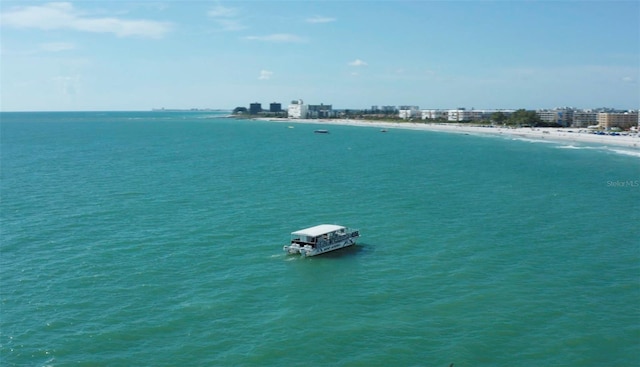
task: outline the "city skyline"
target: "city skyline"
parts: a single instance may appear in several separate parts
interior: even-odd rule
[[[463,106],[458,106],[452,103],[450,107],[445,107],[435,108],[427,106],[399,104],[400,105],[381,104],[383,105],[355,106],[350,106],[335,108],[338,110],[382,110],[392,108],[396,110],[403,109],[402,107],[414,107],[420,110],[491,110],[499,111],[502,110],[509,110],[514,111],[520,109],[532,111],[542,111],[561,110],[568,109],[578,111],[613,112],[636,111],[640,111],[638,108],[615,108],[607,106],[590,106],[582,108],[571,106],[542,106],[530,108],[517,107],[505,108],[494,108],[490,107],[484,108],[479,108]],[[243,107],[247,108],[255,104],[260,105],[260,108],[265,109],[264,104],[268,110],[268,105],[275,104],[281,105],[283,109],[289,105],[297,103],[300,101],[307,105],[325,105],[332,107],[331,101],[308,101],[303,98],[296,100],[292,100],[287,102],[272,100],[266,103],[261,101],[246,102],[234,107],[239,108]],[[184,110],[213,109],[225,111],[233,108],[203,108],[193,107],[191,108],[184,108]],[[175,108],[165,107],[153,108],[151,110],[170,110]]]
[[[498,2],[374,1],[251,2],[189,1],[50,2],[4,1],[1,10],[1,70],[0,107],[2,111],[75,110],[147,110],[153,108],[209,108],[232,109],[252,101],[281,102],[283,106],[293,99],[333,104],[335,108],[363,108],[375,105],[413,105],[439,109],[463,107],[481,109],[532,109],[560,107],[638,109],[640,102],[640,3],[633,1],[595,2]]]

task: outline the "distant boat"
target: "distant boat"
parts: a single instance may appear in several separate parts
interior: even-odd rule
[[[329,132],[328,130],[320,129],[319,130],[315,130],[314,133],[323,134],[328,134]]]
[[[388,131],[385,129],[382,129],[379,131],[384,133]]]
[[[303,256],[313,256],[356,244],[356,241],[359,237],[359,230],[338,225],[326,224],[322,224],[316,226],[296,231],[291,233],[291,241],[289,245],[283,246],[283,251],[288,254],[299,254]]]
[[[295,127],[293,126],[288,126],[289,129],[293,129]]]

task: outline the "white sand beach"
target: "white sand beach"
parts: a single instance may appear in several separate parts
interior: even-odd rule
[[[598,135],[590,132],[586,129],[572,128],[521,128],[487,127],[453,123],[382,122],[378,121],[343,119],[298,119],[276,118],[259,118],[258,120],[277,122],[331,125],[340,125],[370,127],[374,127],[386,129],[406,129],[436,131],[469,134],[483,134],[500,135],[515,138],[595,144],[631,148],[640,150],[640,137],[636,132],[632,135]]]

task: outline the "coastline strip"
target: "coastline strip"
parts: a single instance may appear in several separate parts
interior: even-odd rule
[[[588,132],[584,129],[574,128],[549,128],[545,127],[531,128],[488,127],[451,123],[427,123],[405,122],[388,122],[368,120],[336,119],[300,119],[278,118],[255,118],[255,120],[278,122],[351,126],[384,128],[389,130],[393,128],[471,134],[484,134],[534,140],[599,144],[610,146],[626,147],[640,150],[640,137],[638,133],[630,135],[599,135]]]

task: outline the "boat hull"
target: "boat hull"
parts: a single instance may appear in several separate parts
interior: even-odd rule
[[[288,254],[299,254],[304,257],[314,256],[333,251],[350,246],[357,244],[355,238],[349,238],[347,239],[326,245],[324,246],[315,248],[308,245],[302,246],[298,244],[285,245],[282,250]]]

